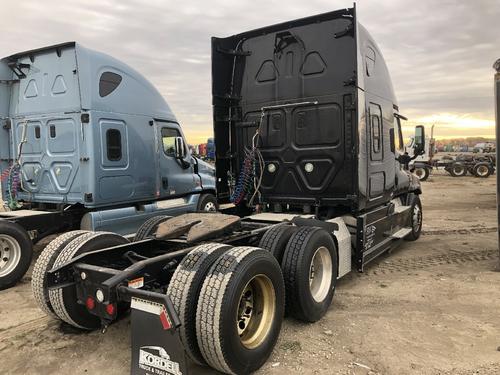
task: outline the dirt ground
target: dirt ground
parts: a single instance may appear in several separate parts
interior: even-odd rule
[[[369,265],[363,274],[353,272],[339,282],[334,301],[327,315],[317,324],[304,324],[287,318],[273,354],[258,374],[500,374],[500,273],[495,271],[498,261],[495,192],[495,177],[483,180],[472,177],[457,178],[436,174],[423,184],[424,232],[418,242],[406,242],[390,254],[384,255]],[[36,306],[32,297],[29,272],[20,285],[0,293],[0,374],[128,374],[130,364],[129,318],[125,319],[110,327],[105,334],[75,332],[46,317]],[[209,374],[208,369],[196,368],[202,374]]]

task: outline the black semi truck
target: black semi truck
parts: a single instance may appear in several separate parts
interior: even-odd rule
[[[375,42],[356,18],[355,7],[279,24],[228,37],[212,39],[212,84],[217,184],[221,213],[193,213],[173,218],[155,218],[145,223],[139,231],[142,240],[131,243],[118,234],[84,231],[70,232],[54,240],[42,253],[33,276],[34,292],[41,307],[49,314],[78,328],[92,330],[106,327],[131,308],[132,330],[132,374],[184,374],[200,370],[194,364],[207,365],[223,373],[246,374],[260,368],[271,354],[279,335],[284,315],[307,322],[315,322],[323,317],[331,305],[337,280],[353,270],[362,272],[367,263],[404,240],[418,240],[422,227],[421,187],[418,178],[407,170],[410,157],[404,151],[400,114],[385,61]],[[423,152],[425,137],[423,127],[416,127],[414,156]]]

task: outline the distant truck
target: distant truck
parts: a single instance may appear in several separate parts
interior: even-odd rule
[[[492,155],[484,155],[478,156],[470,154],[461,154],[451,157],[444,157],[440,159],[435,159],[435,139],[433,138],[434,126],[431,127],[431,136],[426,138],[424,150],[422,154],[415,157],[409,164],[409,169],[418,177],[420,181],[424,181],[428,179],[433,169],[443,169],[449,173],[452,177],[462,177],[469,173],[475,177],[486,178],[495,172],[496,158]],[[406,147],[410,156],[414,156],[412,150],[415,142],[414,137],[410,137],[410,141],[407,143]]]
[[[143,76],[123,63],[107,55],[87,49],[74,42],[70,42],[16,54],[0,60],[0,170],[2,177],[2,197],[12,211],[0,213],[0,290],[12,286],[21,278],[29,267],[32,256],[32,243],[54,233],[77,229],[109,231],[127,235],[132,235],[143,222],[157,215],[177,215],[188,211],[212,210],[216,207],[215,192],[215,171],[209,164],[191,156],[181,128],[170,108],[161,95]]]

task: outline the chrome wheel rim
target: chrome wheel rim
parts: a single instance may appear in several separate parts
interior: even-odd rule
[[[480,165],[477,169],[477,174],[482,177],[487,175],[489,171],[488,167],[484,165]]]
[[[422,221],[422,216],[421,211],[418,205],[415,205],[413,211],[413,229],[415,233],[419,233],[418,232],[420,229]]]
[[[209,212],[214,212],[216,211],[216,207],[215,203],[211,202],[207,202],[204,207],[204,211]]]
[[[273,323],[276,310],[276,303],[275,290],[271,280],[266,276],[261,274],[253,277],[244,288],[240,297],[236,320],[237,331],[241,341],[242,345],[248,349],[253,349],[262,344],[268,335]]]
[[[330,290],[332,281],[333,265],[330,253],[326,247],[322,246],[315,251],[311,261],[309,273],[309,286],[312,297],[317,302],[322,302],[327,296]]]
[[[0,277],[4,277],[8,275],[14,271],[18,265],[21,259],[21,248],[17,240],[16,240],[11,236],[4,234],[0,234]]]

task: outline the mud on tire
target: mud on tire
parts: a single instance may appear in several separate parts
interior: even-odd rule
[[[203,284],[198,303],[196,321],[196,329],[200,351],[208,364],[215,369],[224,373],[245,374],[253,372],[262,366],[272,352],[278,338],[283,318],[284,308],[284,287],[282,275],[278,262],[267,250],[250,247],[235,247],[222,255],[212,266]]]
[[[75,230],[63,234],[57,237],[48,244],[41,253],[36,262],[33,269],[31,286],[34,298],[40,309],[53,318],[58,318],[53,309],[50,303],[49,294],[47,287],[47,272],[51,270],[56,259],[63,248],[76,238],[88,232],[84,230]]]
[[[338,259],[336,247],[332,237],[326,230],[318,227],[301,227],[289,240],[281,265],[283,270],[286,292],[286,310],[289,315],[297,319],[308,322],[315,322],[325,315],[333,298],[338,272]]]
[[[49,291],[49,295],[50,303],[55,313],[60,319],[73,326],[78,328],[90,330],[96,329],[100,327],[100,319],[88,312],[85,305],[78,303],[76,289],[74,285],[56,288]],[[80,236],[73,240],[65,247],[61,251],[54,262],[53,267],[57,267],[83,253],[104,248],[128,243],[128,240],[117,234],[105,232],[90,232]]]
[[[194,249],[185,256],[177,267],[168,287],[167,294],[170,298],[181,322],[179,330],[180,338],[186,351],[191,359],[198,364],[206,364],[198,346],[196,331],[196,312],[199,296],[205,277],[213,263],[226,251],[232,247],[229,245],[214,243],[200,245]]]
[[[164,222],[171,218],[171,216],[161,215],[163,216],[156,216],[149,219],[141,225],[137,231],[133,241],[135,242],[138,241],[143,240],[154,235],[159,225]]]

